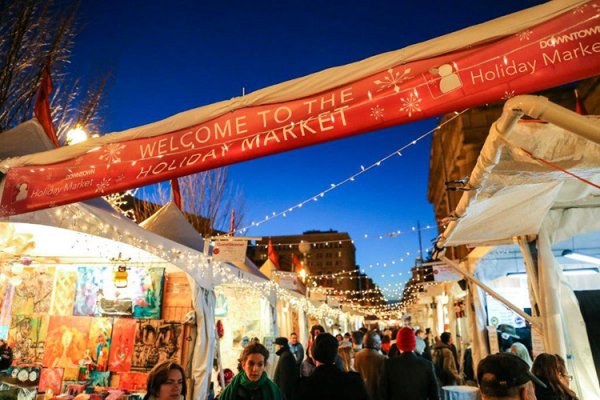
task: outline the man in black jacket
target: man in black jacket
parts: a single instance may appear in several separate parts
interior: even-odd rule
[[[273,380],[280,388],[286,399],[290,399],[297,382],[299,376],[299,372],[294,355],[291,353],[288,342],[288,339],[284,337],[278,337],[275,341],[276,354],[280,356],[274,373]]]
[[[391,358],[385,361],[382,372],[379,387],[381,400],[401,400],[405,399],[418,400],[439,400],[438,386],[433,365],[430,361],[416,355],[414,352],[416,345],[416,336],[411,328],[405,327],[400,330],[397,335],[396,346],[401,353],[398,357]]]
[[[315,340],[312,349],[313,356],[317,366],[313,373],[309,377],[301,378],[292,397],[292,400],[369,400],[365,385],[359,374],[355,372],[344,372],[338,369],[334,364],[338,350],[338,342],[335,337],[327,333],[322,333]]]

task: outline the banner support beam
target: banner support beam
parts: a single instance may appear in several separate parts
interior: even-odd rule
[[[467,271],[454,261],[449,259],[442,254],[439,259],[445,262],[467,279],[475,284],[495,299],[499,301],[523,318],[538,329],[542,328],[542,323],[529,315],[505,298],[486,285]]]

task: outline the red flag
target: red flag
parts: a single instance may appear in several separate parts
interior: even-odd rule
[[[296,256],[293,252],[292,254],[292,263],[294,267],[296,272],[298,272],[303,269],[303,266],[301,262]]]
[[[235,230],[235,211],[236,210],[232,209],[230,225],[230,235],[233,236],[234,236]]]
[[[52,122],[49,96],[53,89],[50,75],[49,66],[45,66],[42,73],[42,78],[40,82],[34,106],[34,114],[48,136],[55,145],[56,147],[60,147],[54,126]]]
[[[172,193],[173,197],[173,200],[176,206],[181,210],[182,210],[182,198],[177,178],[174,178],[170,180]]]
[[[588,113],[582,100],[579,96],[578,92],[575,88],[576,106],[575,110],[578,114],[583,115],[588,115]]]
[[[269,239],[268,246],[268,257],[277,268],[278,269],[280,269],[279,261],[279,257],[277,253],[276,253],[272,244],[271,239]]]

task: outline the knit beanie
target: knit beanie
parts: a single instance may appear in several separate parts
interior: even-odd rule
[[[396,340],[396,344],[399,350],[403,352],[414,351],[416,347],[416,337],[414,332],[410,327],[405,327],[400,329],[397,335]]]

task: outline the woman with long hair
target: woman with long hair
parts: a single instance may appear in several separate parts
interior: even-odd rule
[[[338,347],[338,354],[341,359],[343,367],[343,371],[346,372],[355,371],[354,366],[354,352],[351,346],[346,345]]]
[[[242,371],[236,375],[228,386],[224,390],[218,399],[223,400],[248,400],[252,399],[271,400],[281,400],[283,396],[278,386],[269,379],[265,370],[269,356],[269,352],[261,343],[251,343],[244,348],[240,360]]]
[[[535,393],[537,400],[578,400],[575,392],[569,388],[569,383],[572,377],[568,375],[564,359],[560,356],[546,353],[541,353],[536,358],[532,367],[532,373],[548,386],[544,389],[536,384]]]
[[[147,383],[147,393],[142,400],[183,400],[187,393],[187,386],[183,368],[178,364],[170,361],[166,361],[156,365],[151,371],[148,376]]]

